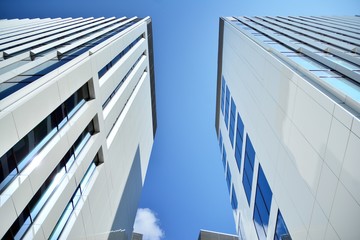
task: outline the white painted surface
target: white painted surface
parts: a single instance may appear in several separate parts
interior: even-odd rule
[[[113,41],[108,43],[91,55],[87,53],[81,55],[77,60],[71,61],[56,70],[56,74],[49,74],[39,80],[39,87],[34,88],[29,85],[29,90],[19,91],[2,103],[1,108],[7,110],[0,113],[0,129],[4,134],[0,134],[0,157],[2,155],[85,83],[89,82],[93,99],[87,102],[66,124],[51,140],[39,154],[41,161],[39,167],[27,167],[11,184],[11,190],[8,195],[2,193],[0,204],[0,215],[8,217],[0,219],[0,238],[5,233],[34,194],[92,119],[97,123],[95,128],[99,131],[91,137],[72,167],[38,216],[24,238],[29,239],[48,239],[58,220],[97,152],[101,150],[101,163],[95,170],[61,237],[65,239],[85,238],[94,239],[98,236],[107,236],[110,230],[122,196],[136,150],[140,148],[141,177],[141,183],[144,183],[147,168],[153,142],[152,115],[150,85],[150,78],[148,72],[148,56],[144,55],[130,77],[118,91],[119,97],[112,99],[114,108],[110,110],[106,119],[101,106],[120,80],[118,76],[125,75],[137,58],[147,51],[147,28],[146,19],[143,19]],[[99,84],[98,71],[108,63],[130,43],[141,35],[145,38],[107,73],[106,79],[113,84],[105,89],[105,84]],[[106,138],[112,125],[118,126],[112,130],[112,140],[110,145]],[[135,204],[129,205],[136,212],[138,199],[131,199]],[[30,91],[31,95],[23,96],[25,91]]]
[[[245,134],[249,135],[256,152],[251,201],[250,208],[247,203],[242,182],[244,155],[243,151],[241,172],[238,171],[234,154],[235,150],[231,146],[223,116],[220,110],[219,126],[226,152],[238,201],[238,210],[234,212],[234,219],[238,224],[238,214],[240,213],[246,238],[253,239],[257,238],[253,220],[253,211],[256,188],[258,164],[261,164],[273,193],[268,234],[268,239],[272,239],[276,222],[277,207],[281,210],[285,222],[293,239],[356,239],[360,237],[360,229],[354,225],[360,223],[360,179],[358,174],[360,154],[359,121],[352,111],[345,110],[344,105],[330,97],[309,82],[304,76],[300,75],[225,21],[222,72],[245,127]]]

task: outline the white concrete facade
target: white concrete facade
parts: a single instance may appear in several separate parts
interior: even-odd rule
[[[360,175],[358,170],[360,166],[360,65],[359,61],[360,17],[354,17],[292,17],[242,17],[236,18],[228,17],[220,19],[218,84],[217,89],[216,128],[220,143],[221,151],[226,151],[225,177],[229,167],[233,189],[229,195],[235,194],[238,203],[233,212],[240,239],[274,239],[279,210],[292,239],[360,239]],[[241,165],[238,169],[235,153],[237,116],[235,122],[235,139],[232,146],[229,136],[230,126],[225,123],[225,117],[221,110],[222,86],[223,78],[236,106],[236,111],[241,117],[244,126]],[[254,213],[258,176],[260,165],[272,192],[271,202],[264,237],[257,234]],[[250,204],[248,204],[243,183],[246,136],[248,136],[256,153],[253,171]],[[350,87],[345,89],[319,74],[340,74],[332,77],[345,83]],[[316,68],[308,68],[305,64],[294,61],[295,56],[309,60]],[[295,48],[293,44],[301,44],[301,48]],[[228,110],[229,118],[232,110]]]
[[[7,182],[2,185],[0,200],[0,238],[19,236],[24,239],[47,239],[51,238],[70,239],[131,239],[132,229],[156,131],[156,120],[152,44],[151,18],[142,18],[132,18],[42,19],[0,20],[0,27],[0,124],[0,150],[2,178],[8,176],[11,169],[4,169],[10,160],[10,155],[16,152],[15,146],[31,133],[38,134],[34,130],[36,126],[49,116],[60,106],[66,107],[80,100],[75,96],[71,101],[67,100],[80,89],[87,89],[89,95],[77,105],[71,113],[67,112],[66,119],[47,135],[38,146],[31,140],[25,148],[32,154],[23,166],[19,163]],[[72,152],[72,166],[63,156]],[[30,76],[38,76],[28,84],[21,85]],[[82,135],[90,122],[94,125],[92,130]],[[47,187],[46,182],[53,184],[39,195],[39,189]],[[54,178],[48,179],[57,168],[61,174],[55,174]],[[53,63],[57,65],[50,71],[45,69]],[[29,217],[28,211],[31,217],[24,223],[19,217]],[[50,119],[45,123],[48,129],[50,125]],[[67,161],[67,166],[61,165],[61,161]],[[57,225],[58,236],[53,232]],[[84,50],[77,55],[76,50]],[[13,226],[17,222],[21,227]]]

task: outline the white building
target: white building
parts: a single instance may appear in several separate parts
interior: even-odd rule
[[[216,129],[220,145],[235,220],[240,239],[360,239],[360,54],[360,17],[226,17],[220,19],[216,114]]]
[[[145,177],[156,129],[155,91],[152,44],[152,27],[150,18],[85,18],[0,20],[0,158],[0,238],[9,239],[86,239],[131,239],[137,207]]]

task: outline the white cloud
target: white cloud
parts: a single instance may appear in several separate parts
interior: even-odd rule
[[[134,232],[135,232],[143,234],[143,240],[159,240],[163,238],[164,236],[164,231],[160,228],[159,224],[159,220],[156,218],[155,214],[151,209],[147,208],[139,208],[137,211],[136,217],[134,225]]]

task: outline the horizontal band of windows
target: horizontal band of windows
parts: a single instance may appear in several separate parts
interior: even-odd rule
[[[118,21],[114,18],[102,19],[93,19],[89,21],[86,19],[80,21],[85,21],[85,23],[78,23],[72,26],[73,29],[58,33],[55,34],[45,35],[41,38],[31,42],[23,44],[18,45],[17,47],[13,47],[4,51],[5,59],[16,55],[19,53],[30,51],[30,55],[37,56],[37,54],[48,50],[70,41],[81,38],[85,35],[92,33],[103,31],[103,28],[95,26],[101,24],[106,25],[106,22],[112,21],[111,25],[115,25]],[[32,54],[35,53],[35,55]]]
[[[143,35],[142,35],[137,38],[131,43],[123,50],[116,56],[98,72],[98,77],[99,79],[115,65],[130,49],[138,42],[143,38]]]
[[[35,81],[54,70],[61,66],[71,60],[69,59],[64,59],[59,61],[55,59],[53,59],[41,64],[36,67],[25,72],[2,83],[0,83],[0,100],[1,100],[7,97],[16,92],[22,88]]]
[[[62,214],[51,234],[49,238],[50,239],[59,239],[71,215],[80,199],[84,192],[89,181],[95,170],[97,165],[99,165],[99,160],[98,153],[90,164],[80,183],[77,187],[74,193]]]
[[[128,101],[129,101],[133,94],[133,93],[137,87],[141,79],[144,78],[147,73],[147,72],[145,69],[143,73],[141,76],[134,86],[131,92],[125,102],[123,106],[118,115],[114,121],[113,125],[111,126],[107,135],[106,138],[109,139],[109,137],[112,133],[115,126],[118,122],[118,120],[120,117],[124,109],[127,105]],[[109,144],[108,145],[109,147]]]
[[[101,43],[122,31],[134,24],[139,20],[137,19],[134,20],[124,25],[118,27],[93,39],[89,40],[82,44],[80,44],[76,47],[68,51],[64,52],[62,52],[62,48],[65,47],[70,46],[77,43],[77,41],[84,40],[82,39],[88,38],[100,31],[103,29],[100,29],[100,30],[83,35],[81,38],[77,38],[66,43],[60,45],[51,49],[49,49],[45,51],[40,54],[35,55],[40,56],[50,51],[52,51],[57,50],[58,60],[66,58],[73,59]],[[118,23],[115,23],[109,26],[110,27]]]
[[[90,98],[88,84],[86,83],[48,116],[42,121],[0,158],[0,193],[4,191],[8,185],[34,158],[49,141],[65,124]]]
[[[34,48],[34,46],[42,44],[46,44],[48,42],[52,40],[50,39],[54,37],[57,39],[58,37],[63,35],[70,31],[71,32],[77,31],[79,28],[81,31],[83,25],[87,25],[92,22],[99,21],[98,19],[94,19],[88,18],[86,19],[80,19],[76,22],[74,22],[67,24],[68,25],[54,30],[47,31],[42,33],[34,34],[34,35],[12,41],[8,43],[0,45],[0,51],[7,51],[9,48],[10,52],[16,52],[16,50],[20,49],[23,47],[27,49],[32,48]]]
[[[13,33],[7,34],[6,35],[8,36],[4,37],[0,37],[0,43],[2,44],[11,42],[20,39],[22,39],[39,34],[39,33],[48,32],[55,29],[61,28],[69,24],[74,24],[70,22],[74,22],[77,21],[82,18],[73,19],[69,18],[67,19],[63,19],[57,20],[53,19],[52,24],[39,24],[43,26],[33,26],[27,29],[23,29],[19,31],[14,31]],[[39,21],[43,22],[43,19]]]
[[[0,41],[1,43],[5,43],[9,41],[11,41],[25,35],[26,34],[31,34],[36,33],[41,30],[44,31],[50,29],[50,30],[55,26],[59,26],[63,24],[65,24],[69,22],[78,20],[79,18],[74,19],[68,18],[66,18],[62,19],[59,18],[55,19],[51,19],[48,21],[44,21],[44,19],[39,20],[39,24],[29,26],[25,26],[16,28],[12,28],[8,30],[1,35],[0,37]]]
[[[70,170],[77,158],[79,154],[94,133],[94,125],[93,121],[91,121],[77,139],[69,150],[61,160],[39,189],[34,195],[30,201],[18,217],[4,236],[4,239],[21,239],[34,222],[39,213],[56,190],[58,186],[62,181],[65,176]]]
[[[140,60],[144,55],[143,53],[135,62],[131,68],[130,68],[126,74],[118,84],[114,90],[110,95],[105,101],[102,106],[103,109],[107,106],[110,101],[114,96],[116,93],[120,88],[136,66]]]
[[[77,44],[77,42],[84,40],[87,38],[90,39],[85,43],[81,44],[78,46],[70,50],[66,51],[64,49],[58,48],[58,57],[60,58],[63,56],[77,56],[88,50],[93,47],[103,42],[113,36],[133,25],[141,19],[134,19],[129,22],[110,31],[100,36],[90,40],[91,35],[95,34],[94,33],[90,33],[83,36],[82,38],[71,41],[69,45],[73,44]],[[85,50],[84,51],[84,46],[90,46],[88,45],[92,45],[91,47]]]
[[[66,53],[39,65],[23,73],[0,84],[0,100],[5,98],[16,92],[24,87],[56,69],[80,55],[85,52],[89,50],[93,47],[118,33],[136,22],[136,20],[121,27],[81,45],[74,49]],[[55,51],[60,47],[65,46],[69,44],[62,44],[58,46],[50,49],[35,56],[38,57],[45,56],[47,53]],[[21,67],[16,65],[18,63],[14,63],[15,65],[10,69]],[[87,35],[84,36],[91,35],[91,33]]]

